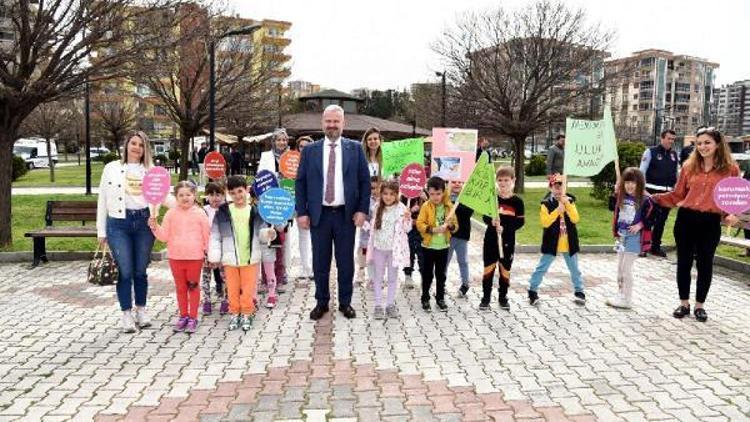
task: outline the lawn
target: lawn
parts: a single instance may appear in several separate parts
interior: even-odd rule
[[[85,163],[80,166],[58,167],[55,170],[55,183],[51,183],[49,176],[50,172],[49,169],[35,169],[30,171],[13,183],[12,187],[85,187]],[[103,167],[102,163],[96,162],[92,162],[92,186],[98,187]],[[176,173],[172,173],[172,179],[173,185],[178,179]]]

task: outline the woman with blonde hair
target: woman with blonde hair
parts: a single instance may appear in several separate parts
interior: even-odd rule
[[[136,331],[136,327],[145,328],[151,325],[150,319],[146,312],[148,284],[146,270],[149,263],[154,240],[154,236],[148,225],[150,210],[142,191],[143,179],[147,170],[153,166],[151,151],[148,137],[143,131],[133,131],[126,136],[121,160],[109,162],[103,169],[99,188],[97,210],[97,235],[101,245],[108,243],[119,271],[116,289],[118,300],[122,311],[121,328],[124,333],[132,333]],[[167,201],[170,207],[175,203],[172,195]],[[133,305],[133,296],[135,296],[135,315],[131,312]]]
[[[695,148],[683,166],[680,176],[674,191],[667,193],[653,195],[652,199],[660,206],[670,208],[679,207],[674,227],[674,234],[677,250],[677,282],[681,304],[672,313],[675,318],[682,318],[690,314],[689,298],[691,281],[691,270],[695,259],[697,272],[696,291],[694,314],[697,321],[704,322],[708,319],[703,307],[711,284],[713,260],[721,235],[721,224],[722,220],[729,225],[736,225],[739,219],[733,215],[727,215],[720,210],[713,200],[713,192],[716,185],[721,179],[739,176],[739,169],[731,155],[728,145],[720,132],[711,126],[697,129]]]

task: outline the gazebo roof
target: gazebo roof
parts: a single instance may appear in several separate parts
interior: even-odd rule
[[[364,101],[363,99],[349,94],[344,92],[333,89],[327,89],[314,93],[298,97],[300,101],[315,99],[332,99],[351,100],[360,102]]]
[[[414,128],[410,125],[402,123],[360,114],[346,114],[345,119],[344,136],[358,140],[360,140],[366,130],[372,127],[376,127],[385,139],[401,139],[416,136],[427,136],[431,135],[431,131],[418,127]],[[295,137],[304,135],[321,136],[323,133],[321,126],[321,113],[299,113],[284,116],[282,122],[289,135]]]

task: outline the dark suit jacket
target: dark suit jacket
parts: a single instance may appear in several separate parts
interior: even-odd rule
[[[297,175],[295,186],[296,211],[298,216],[309,216],[313,226],[317,226],[321,216],[324,189],[323,148],[323,140],[319,140],[303,149]],[[356,212],[368,213],[370,197],[370,178],[367,162],[362,148],[359,142],[341,137],[342,146],[344,195],[346,217],[350,220]]]

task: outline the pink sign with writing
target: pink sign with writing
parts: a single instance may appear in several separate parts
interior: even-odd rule
[[[143,196],[149,204],[156,205],[161,204],[165,199],[169,193],[171,185],[171,180],[169,172],[163,167],[157,166],[149,169],[144,176],[142,188]]]
[[[739,177],[730,177],[721,180],[714,188],[713,197],[715,204],[723,211],[729,214],[737,215],[750,210],[750,181],[744,179]]]
[[[477,129],[441,128],[433,128],[432,137],[432,154],[431,173],[434,175],[439,175],[446,180],[451,181],[456,180],[466,182],[474,167],[478,135]]]
[[[399,180],[399,188],[401,193],[408,198],[415,198],[419,196],[423,190],[426,182],[425,167],[418,163],[413,163],[406,166],[401,173]]]

